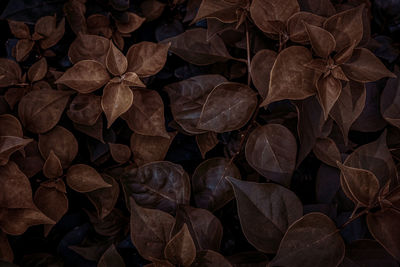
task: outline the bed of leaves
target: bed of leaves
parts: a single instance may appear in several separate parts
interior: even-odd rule
[[[11,0],[1,2],[0,97],[0,266],[218,266],[355,267],[398,266],[400,259],[400,182],[398,175],[400,159],[400,2],[395,0],[107,0]]]

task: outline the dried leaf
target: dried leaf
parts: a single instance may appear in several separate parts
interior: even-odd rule
[[[336,12],[335,8],[330,0],[322,0],[318,1],[308,0],[300,0],[299,3],[301,10],[304,10],[321,16],[328,17],[333,15],[337,13]]]
[[[77,94],[71,102],[69,108],[66,113],[71,120],[76,123],[84,125],[90,126],[94,125],[99,118],[102,112],[101,103],[101,97],[93,94]]]
[[[82,60],[77,63],[72,67],[67,70],[55,83],[65,85],[81,93],[90,93],[100,88],[104,85],[109,81],[110,77],[107,71],[104,66],[100,63],[94,60]]]
[[[103,143],[104,143],[103,136],[103,117],[100,116],[96,122],[95,123],[95,124],[90,126],[79,124],[74,123],[74,128],[79,131]]]
[[[232,58],[227,50],[223,41],[219,36],[215,36],[208,41],[207,40],[207,30],[202,28],[197,28],[193,29],[190,29],[179,35],[165,40],[163,42],[171,42],[170,51],[192,64],[203,66],[213,64],[217,62],[223,62],[228,60]]]
[[[44,16],[39,19],[36,23],[35,28],[35,34],[39,35],[41,39],[39,40],[40,46],[43,50],[45,50],[57,44],[59,40],[63,37],[65,30],[65,18],[61,18],[63,19],[57,25],[56,20],[56,16]]]
[[[103,64],[103,66],[106,66],[106,58],[110,43],[108,39],[100,36],[80,33],[77,37],[72,43],[69,48],[68,55],[70,60],[74,65],[80,61],[85,60],[95,60]]]
[[[4,114],[0,115],[0,125],[2,126],[0,129],[0,136],[13,136],[22,138],[23,136],[23,132],[22,127],[18,119],[12,115],[8,114]]]
[[[127,112],[122,115],[122,119],[126,121],[130,129],[135,132],[139,134],[151,136],[159,136],[169,138],[169,136],[165,128],[164,109],[164,105],[162,100],[159,94],[153,90],[149,90],[139,89],[133,91],[133,102],[130,108]]]
[[[130,33],[138,29],[143,24],[146,19],[139,16],[134,13],[130,12],[127,12],[128,16],[128,19],[127,23],[123,23],[119,21],[116,21],[116,26],[119,32],[125,34]]]
[[[400,73],[399,68],[395,68],[395,73],[397,76],[396,80],[393,78],[388,80],[384,89],[381,95],[380,101],[380,105],[381,113],[385,120],[396,127],[400,128],[400,110],[397,104],[400,100]]]
[[[38,61],[33,64],[29,69],[28,72],[28,78],[31,83],[38,81],[43,79],[47,73],[47,62],[45,56]]]
[[[325,18],[312,13],[306,12],[301,11],[294,14],[288,19],[287,24],[287,32],[288,30],[290,40],[297,43],[304,44],[308,44],[310,40],[304,24],[305,23],[319,27],[321,27],[326,19]]]
[[[214,266],[225,267],[232,267],[228,260],[227,260],[220,254],[214,251],[210,250],[205,250],[197,253],[196,257],[194,261],[191,266],[196,267],[210,267]]]
[[[130,47],[127,53],[128,67],[127,72],[135,72],[138,76],[142,78],[151,76],[156,74],[163,68],[165,64],[167,59],[167,55],[170,44],[160,44],[148,42],[140,42],[142,43],[135,44]]]
[[[275,253],[278,249],[279,244],[287,229],[290,225],[302,216],[303,211],[301,202],[293,192],[281,186],[270,183],[263,184],[259,183],[241,181],[230,177],[228,179],[231,183],[235,193],[239,217],[243,233],[249,242],[260,251],[267,253]],[[261,225],[264,227],[259,227]]]
[[[271,71],[271,75],[268,94],[266,99],[261,104],[261,106],[265,106],[272,102],[273,102],[285,99],[304,99],[316,93],[316,90],[314,84],[314,72],[303,65],[311,61],[312,57],[308,49],[300,46],[292,46],[279,53]]]
[[[99,261],[97,266],[100,267],[110,267],[114,266],[125,267],[125,264],[122,257],[119,254],[114,244],[112,244],[104,253],[101,257]]]
[[[72,162],[78,154],[78,143],[76,139],[72,133],[68,130],[60,126],[57,126],[47,133],[39,136],[39,148],[41,155],[42,153],[43,158],[47,159],[52,151],[53,151],[60,161],[63,168],[66,169]]]
[[[146,86],[140,79],[138,75],[136,73],[132,72],[127,72],[121,76],[121,80],[124,85],[130,86],[141,87],[145,88]]]
[[[330,138],[318,138],[315,145],[313,149],[313,151],[317,158],[326,164],[335,167],[337,167],[336,163],[337,161],[341,162],[341,155],[339,150],[335,142]]]
[[[111,126],[117,118],[129,110],[133,102],[133,94],[131,89],[127,86],[121,83],[113,83],[109,82],[104,88],[101,103],[102,108],[107,118],[107,128],[110,128]]]
[[[320,27],[311,25],[304,22],[309,37],[312,48],[317,56],[321,57],[322,58],[327,58],[334,50],[336,46],[336,42],[334,36],[329,32]]]
[[[29,39],[22,39],[18,41],[15,47],[15,57],[17,62],[23,61],[26,60],[29,54],[33,48],[35,44],[35,42]]]
[[[112,186],[104,181],[100,174],[93,168],[87,165],[83,164],[75,164],[69,168],[66,177],[66,181],[68,185],[74,190],[81,193],[85,193],[89,192],[103,188],[107,188]]]
[[[214,18],[224,23],[232,23],[238,21],[238,16],[236,11],[240,6],[240,1],[236,1],[214,0],[202,0],[196,16],[191,23],[193,24],[206,18]]]
[[[87,28],[87,32],[92,35],[97,35],[102,36],[109,39],[111,38],[113,31],[111,27],[110,26],[110,22],[109,17],[106,16],[101,14],[92,14],[94,15],[89,16],[86,21]]]
[[[228,160],[223,158],[211,158],[201,163],[194,172],[192,178],[192,187],[196,206],[213,211],[217,210],[229,202],[234,196],[233,191],[229,183],[225,179],[225,177],[233,177],[237,179],[241,179],[240,172],[236,166]]]
[[[63,173],[63,169],[61,163],[59,159],[56,155],[53,150],[51,150],[43,166],[43,172],[44,176],[51,179],[52,178],[54,178],[61,177]]]
[[[86,8],[85,3],[80,1],[81,0],[70,0],[64,4],[64,6],[63,10],[66,17],[73,32],[74,32],[77,36],[80,32],[85,33],[87,32],[86,17],[85,19]]]
[[[128,67],[128,63],[127,59],[119,49],[115,46],[111,40],[110,41],[109,49],[108,51],[106,59],[106,65],[109,72],[116,76],[119,76],[125,73]]]
[[[246,85],[238,83],[226,82],[215,87],[208,96],[203,106],[199,121],[197,125],[197,128],[209,131],[213,131],[219,133],[231,131],[239,129],[244,126],[250,119],[257,107],[257,97],[254,91]]]
[[[246,158],[249,164],[259,173],[265,177],[288,187],[290,184],[291,177],[296,165],[297,144],[294,135],[285,127],[278,124],[267,124],[254,130],[249,136],[245,149]]]
[[[267,49],[259,50],[256,55],[252,58],[251,63],[251,75],[253,83],[263,100],[267,95],[269,87],[270,78],[270,74],[274,63],[277,57],[277,52]]]
[[[14,136],[0,136],[0,166],[6,165],[9,161],[9,157],[15,152],[21,149],[33,140],[31,139],[26,139]]]
[[[12,34],[17,38],[20,39],[30,39],[30,37],[31,37],[29,28],[25,23],[20,21],[8,20],[8,24]]]
[[[194,260],[196,256],[196,248],[187,226],[188,225],[184,224],[181,230],[174,236],[171,239],[167,244],[164,251],[165,257],[168,260],[172,263],[178,266],[190,266]]]
[[[193,134],[198,134],[206,132],[205,130],[198,129],[197,126],[203,106],[210,92],[217,86],[222,83],[227,82],[226,78],[220,75],[199,75],[201,76],[196,76],[183,81],[167,85],[164,89],[168,94],[171,102],[171,110],[175,121],[187,132]]]
[[[342,85],[340,80],[336,79],[332,74],[327,75],[326,77],[322,76],[317,81],[316,85],[318,93],[317,96],[323,110],[325,119],[327,119],[330,111],[336,102],[340,95],[342,89]]]
[[[217,135],[215,132],[208,132],[198,135],[196,135],[196,142],[200,151],[202,155],[203,160],[204,159],[207,152],[213,149],[219,142]]]
[[[163,12],[166,5],[166,4],[156,0],[144,0],[140,5],[140,6],[142,13],[146,19],[147,21],[151,21],[155,20],[161,16]]]
[[[132,242],[142,257],[149,260],[156,259],[164,259],[164,249],[168,241],[175,219],[169,214],[156,209],[150,209],[139,207],[131,197],[130,202],[131,217],[130,218],[130,233]]]
[[[14,85],[20,82],[21,78],[21,70],[17,62],[10,60],[11,59],[0,58],[0,87],[6,87]]]
[[[114,161],[115,161],[118,163],[123,163],[127,162],[130,158],[131,154],[131,150],[130,149],[127,145],[121,144],[117,144],[109,143],[110,151],[112,157]]]
[[[304,267],[322,266],[331,267],[336,267],[343,259],[345,251],[345,246],[341,236],[334,223],[327,216],[320,213],[309,213],[298,220],[291,225],[283,238],[278,251],[275,257],[269,265],[270,266],[291,266],[295,267],[299,266]]]

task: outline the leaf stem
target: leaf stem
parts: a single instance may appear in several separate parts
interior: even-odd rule
[[[248,20],[247,17],[245,21],[246,35],[246,41],[247,59],[248,77],[248,86],[250,86],[251,82],[251,56],[250,45],[249,28]]]
[[[350,219],[339,227],[340,230],[344,228],[348,225],[355,220],[368,213],[369,210],[367,209],[365,209],[359,213],[355,216],[351,216]]]

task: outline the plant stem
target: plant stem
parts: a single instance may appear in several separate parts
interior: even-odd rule
[[[248,86],[250,86],[251,82],[251,53],[249,31],[249,27],[247,17],[245,21],[246,35],[246,41],[247,59],[248,77]]]
[[[350,219],[339,227],[340,230],[344,228],[348,225],[355,220],[368,213],[368,211],[370,210],[366,209],[362,211],[355,216],[354,217],[350,217]]]

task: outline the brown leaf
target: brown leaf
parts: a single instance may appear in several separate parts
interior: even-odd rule
[[[20,39],[30,39],[31,37],[29,27],[24,22],[18,21],[8,20],[8,24],[12,34],[17,38]]]
[[[135,72],[138,76],[142,78],[151,76],[157,74],[164,66],[166,62],[168,50],[170,46],[169,44],[160,44],[148,42],[143,42],[132,45],[127,52],[128,67],[127,72]]]
[[[191,266],[196,267],[210,267],[214,266],[225,267],[232,267],[228,260],[227,260],[220,254],[214,251],[210,250],[205,250],[197,253],[196,257],[194,261]]]
[[[315,145],[313,149],[313,151],[317,158],[326,164],[334,167],[338,167],[336,163],[337,161],[341,162],[341,155],[339,150],[335,142],[330,138],[318,138]]]
[[[374,213],[368,213],[367,218],[367,223],[368,227],[373,237],[394,257],[398,262],[400,259],[400,236],[398,232],[398,223],[400,219],[400,212],[396,209],[388,208]]]
[[[80,33],[77,37],[72,43],[69,48],[68,54],[70,61],[74,64],[80,61],[85,60],[95,60],[103,64],[103,66],[106,66],[106,58],[110,43],[108,39],[100,36]]]
[[[89,126],[94,125],[99,118],[102,112],[101,103],[101,97],[93,94],[77,94],[71,102],[69,108],[66,113],[71,120],[76,123]]]
[[[116,26],[119,32],[125,34],[130,33],[138,29],[143,24],[146,19],[139,16],[134,13],[130,12],[126,12],[126,13],[128,16],[128,18],[127,23],[123,23],[119,21],[116,21]]]
[[[134,155],[133,159],[135,163],[139,166],[152,162],[157,161],[162,161],[165,157],[172,142],[177,133],[178,132],[169,132],[169,138],[162,137],[158,136],[148,136],[135,133],[132,134],[130,140],[130,148]]]
[[[236,11],[240,6],[240,1],[236,1],[214,0],[202,0],[196,16],[191,23],[192,24],[197,22],[206,18],[214,18],[224,23],[232,23],[238,21],[238,16]]]
[[[103,143],[104,143],[103,136],[103,117],[100,116],[94,125],[89,126],[80,124],[74,123],[74,128],[79,131]]]
[[[21,70],[18,63],[9,59],[4,58],[0,58],[0,87],[6,87],[14,85],[20,82],[21,78]]]
[[[28,130],[34,133],[43,133],[52,129],[58,122],[62,114],[69,99],[69,96],[74,92],[68,91],[62,91],[47,89],[42,89],[36,90],[30,92],[22,98],[18,106],[18,111],[19,117],[24,127]]]
[[[400,129],[400,110],[397,104],[400,100],[400,71],[398,67],[395,67],[395,73],[397,76],[397,78],[392,78],[388,80],[380,98],[380,107],[381,113],[385,120]]]
[[[140,6],[142,13],[146,19],[148,21],[152,21],[160,17],[162,14],[166,5],[165,3],[155,0],[144,0],[140,5]]]
[[[35,191],[34,201],[37,206],[44,214],[50,218],[56,223],[61,219],[68,209],[68,199],[65,193],[57,190],[56,188],[47,186],[41,186]],[[45,236],[47,236],[54,225],[54,224],[50,225],[45,225]],[[61,180],[59,183],[63,183]]]
[[[29,39],[21,39],[20,41],[19,39],[15,47],[15,57],[18,62],[26,60],[27,57],[33,48],[35,43],[35,42]]]
[[[111,267],[116,266],[121,267],[125,267],[125,264],[123,259],[119,254],[114,244],[112,244],[104,253],[101,257],[99,261],[97,266],[100,267]]]
[[[101,105],[104,112],[107,118],[107,128],[110,128],[116,119],[129,110],[132,105],[133,101],[133,94],[131,89],[127,86],[121,83],[113,83],[109,82],[105,87],[103,91],[103,95],[101,101]]]
[[[47,72],[47,62],[45,56],[38,61],[36,62],[29,68],[28,73],[28,78],[32,83],[40,80],[44,78]]]
[[[169,261],[177,266],[190,266],[194,260],[196,256],[196,248],[187,226],[188,225],[184,224],[181,230],[174,236],[171,239],[167,244],[164,251],[165,257]]]
[[[338,125],[342,131],[345,142],[346,145],[348,141],[348,135],[350,128],[354,121],[358,118],[362,111],[363,111],[366,99],[366,90],[364,84],[351,81],[344,86],[338,99],[330,111],[330,115],[335,121]]]
[[[54,178],[61,177],[63,173],[63,169],[61,163],[59,159],[56,155],[53,150],[51,150],[44,164],[43,168],[43,172],[44,176],[51,179],[52,178]]]
[[[26,139],[14,136],[0,136],[0,166],[6,165],[9,161],[9,157],[15,152],[21,149],[33,140],[31,139]]]
[[[209,131],[213,131],[219,133],[237,130],[246,125],[249,120],[256,109],[258,103],[256,93],[249,87],[243,84],[230,82],[226,82],[215,87],[208,96],[203,106],[199,121],[197,125],[197,128]]]
[[[217,135],[215,132],[207,132],[202,134],[196,135],[196,142],[200,151],[202,155],[202,158],[205,159],[205,157],[206,153],[214,148],[219,142]]]
[[[341,174],[340,178],[342,188],[344,192],[355,204],[366,207],[371,207],[375,200],[377,196],[380,187],[379,182],[375,175],[370,171],[367,170],[349,167],[338,162],[337,161],[337,166],[341,169]]]
[[[128,67],[128,63],[127,59],[119,49],[115,46],[111,40],[110,39],[110,44],[106,59],[106,65],[109,72],[116,76],[119,76],[125,73]]]
[[[100,88],[104,85],[109,81],[110,77],[107,71],[104,66],[100,63],[94,60],[82,60],[77,63],[66,71],[55,83],[65,85],[81,93],[89,93],[94,91]]]
[[[190,29],[179,35],[165,40],[162,42],[171,42],[170,51],[185,60],[192,64],[203,66],[213,64],[217,62],[223,62],[233,58],[232,57],[227,50],[223,41],[220,36],[215,36],[208,41],[207,40],[207,30],[202,28],[196,28],[194,29]]]
[[[142,257],[151,261],[153,258],[158,259],[164,259],[164,249],[169,239],[170,233],[174,224],[175,219],[168,213],[155,209],[150,209],[139,207],[131,197],[130,202],[131,217],[130,218],[130,233],[132,242]]]
[[[335,267],[342,261],[345,253],[345,246],[341,236],[334,223],[329,217],[321,213],[309,213],[298,220],[291,225],[283,238],[276,256],[268,266],[291,266],[295,267],[299,266],[304,267],[312,267],[316,266]]]
[[[81,193],[85,193],[89,192],[103,188],[107,188],[112,186],[104,181],[100,174],[93,168],[87,165],[83,164],[75,164],[69,168],[66,177],[66,181],[68,185],[74,190]]]
[[[227,82],[226,78],[220,75],[199,75],[201,76],[196,76],[183,81],[178,82],[167,85],[164,89],[168,94],[171,102],[171,110],[175,121],[187,132],[193,134],[199,134],[207,132],[197,128],[197,126],[203,106],[210,92],[217,86],[222,83]]]
[[[192,187],[196,206],[213,211],[217,210],[232,200],[234,196],[233,191],[228,181],[225,180],[225,177],[233,177],[237,179],[241,179],[240,172],[236,166],[228,160],[224,158],[212,158],[203,162],[197,167],[192,176]]]
[[[90,16],[89,16],[86,21],[87,29],[87,33],[93,35],[97,35],[102,36],[108,39],[110,39],[112,35],[112,29],[110,26],[110,22],[109,17],[106,16],[101,14],[94,14]]]
[[[296,165],[297,143],[295,138],[291,132],[284,126],[277,124],[267,124],[254,130],[249,136],[246,144],[245,151],[246,158],[249,164],[259,173],[265,177],[288,187],[290,184],[291,177]]]
[[[347,77],[355,81],[362,82],[369,82],[376,81],[385,77],[396,78],[396,75],[389,71],[385,66],[373,53],[368,50],[364,48],[356,48],[353,53],[351,59],[341,66]]]
[[[243,233],[249,242],[260,251],[267,253],[275,253],[278,249],[279,244],[287,229],[290,225],[302,216],[303,210],[301,202],[293,192],[281,186],[270,183],[260,184],[262,183],[247,182],[229,177],[227,178],[231,183],[235,193],[239,217]]]
[[[168,212],[174,212],[178,205],[182,205],[189,204],[190,196],[190,181],[188,175],[180,165],[165,161],[159,161],[146,164],[137,168],[125,171],[120,178],[126,196],[133,197],[137,203],[144,207],[155,208]]]
[[[221,239],[222,239],[223,229],[221,224],[217,217],[216,217],[210,212],[204,209],[200,209],[187,206],[181,206],[177,211],[175,224],[171,232],[171,237],[175,236],[178,232],[182,229],[183,225],[187,225],[189,231],[197,250],[208,250],[206,249],[217,251],[220,249]]]
[[[258,51],[256,55],[252,58],[251,63],[251,75],[253,83],[263,100],[267,95],[269,87],[270,78],[270,74],[274,63],[277,57],[277,52],[267,49],[263,49]]]
[[[65,18],[62,18],[58,25],[56,21],[56,16],[44,16],[37,21],[35,25],[35,32],[34,37],[39,34],[40,38],[39,42],[41,49],[45,50],[57,44],[59,40],[63,37],[65,30]]]
[[[86,34],[87,30],[86,19],[85,17],[86,9],[85,3],[78,0],[72,0],[65,3],[64,6],[63,10],[66,17],[73,32],[77,35],[81,32]]]
[[[285,0],[281,1],[277,0],[255,0],[251,2],[250,11],[250,15],[254,22],[263,32],[272,34],[277,33],[275,29],[270,23],[278,21],[284,23],[294,14],[300,11],[300,8],[297,1],[293,0]]]
[[[7,235],[1,231],[0,232],[0,260],[2,261],[11,262],[9,263],[13,262],[14,258],[14,254],[12,249],[8,241]],[[4,267],[6,267],[5,265]]]
[[[96,208],[98,218],[102,220],[110,214],[114,208],[118,198],[120,190],[118,182],[110,176],[102,173],[103,180],[112,186],[110,187],[102,188],[86,193],[86,195],[91,202]]]
[[[336,102],[340,95],[342,89],[342,85],[340,80],[338,80],[331,74],[329,74],[329,75],[325,77],[321,76],[318,80],[316,84],[317,89],[318,93],[317,96],[323,110],[325,119],[327,119],[330,111]]]
[[[288,30],[290,40],[297,43],[304,44],[308,44],[310,40],[304,24],[302,23],[304,22],[308,24],[313,25],[318,27],[322,27],[325,18],[312,13],[302,11],[294,14],[288,19],[287,24],[287,32]]]
[[[39,136],[39,148],[41,155],[42,153],[43,158],[47,159],[52,151],[53,151],[60,161],[63,168],[66,169],[72,162],[75,158],[78,153],[78,143],[76,139],[72,133],[68,130],[60,126],[57,126],[45,134]]]
[[[268,94],[266,99],[261,104],[261,106],[265,106],[272,102],[273,102],[285,99],[304,99],[316,93],[316,90],[314,84],[314,72],[303,65],[311,61],[312,56],[309,50],[304,47],[298,46],[292,46],[280,52],[272,68]]]
[[[130,129],[135,132],[139,134],[151,136],[159,136],[169,138],[169,136],[165,128],[164,109],[164,105],[162,100],[159,94],[153,90],[149,90],[139,89],[133,91],[133,102],[129,110],[121,116],[127,123]]]
[[[127,162],[130,158],[131,154],[131,150],[130,149],[127,145],[121,144],[117,144],[109,143],[110,151],[112,157],[115,162],[119,163],[123,163]]]
[[[336,46],[336,42],[334,36],[329,32],[320,27],[304,23],[309,37],[312,48],[314,51],[316,55],[322,58],[327,58],[334,50]]]
[[[146,86],[140,79],[138,75],[136,73],[132,72],[127,72],[121,76],[121,80],[124,85],[130,86],[141,87],[145,88]]]
[[[25,157],[23,157],[22,153],[16,154],[13,155],[13,160],[18,166],[24,174],[28,176],[28,179],[32,177],[42,170],[42,169],[44,162],[38,148],[38,142],[34,140],[31,142],[26,146],[25,145],[24,151]],[[14,157],[18,155],[20,156],[18,157]]]
[[[0,129],[0,136],[13,136],[22,138],[23,136],[23,132],[22,127],[18,119],[12,115],[10,114],[4,114],[0,115],[0,125],[2,126]]]
[[[318,1],[308,0],[300,0],[299,3],[301,10],[304,10],[321,16],[328,17],[333,15],[337,13],[336,12],[335,8],[330,0],[322,0]]]

